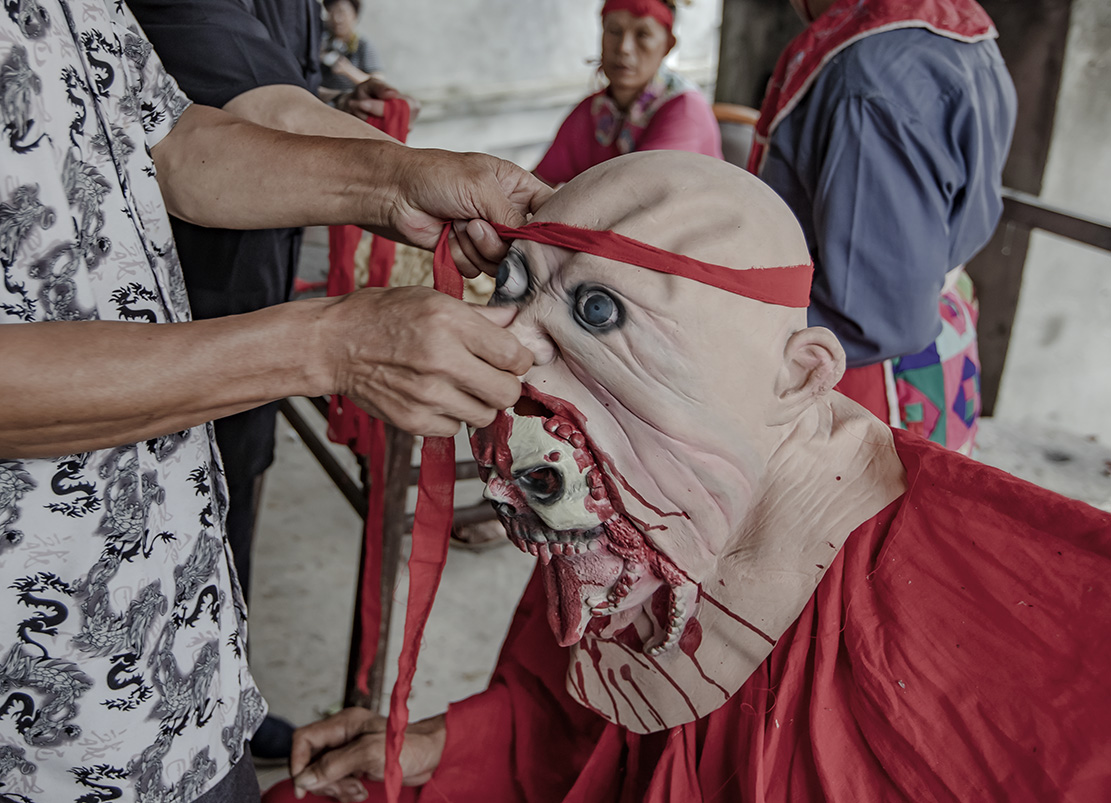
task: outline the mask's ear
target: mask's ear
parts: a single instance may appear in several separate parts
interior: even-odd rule
[[[776,380],[776,395],[779,402],[779,420],[773,423],[780,424],[793,420],[815,400],[829,393],[841,378],[845,370],[845,351],[831,331],[821,327],[811,327],[797,331],[789,337],[784,350],[784,358]]]

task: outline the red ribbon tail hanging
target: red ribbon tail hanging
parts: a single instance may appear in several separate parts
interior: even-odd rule
[[[408,722],[408,700],[420,645],[446,559],[453,514],[453,494],[455,477],[454,438],[426,438],[422,450],[421,470],[409,565],[409,587],[403,641],[398,667],[398,677],[392,692],[387,728],[385,785],[388,800],[394,803],[399,799],[402,777],[400,755]]]
[[[409,562],[409,586],[402,648],[398,663],[398,677],[392,691],[386,734],[384,782],[387,802],[398,803],[403,778],[400,757],[409,716],[408,703],[420,644],[445,564],[454,512],[455,456],[454,438],[424,438]],[[451,256],[449,245],[450,222],[443,229],[434,256],[434,280],[436,288],[457,298],[462,296],[462,279]]]
[[[360,572],[358,597],[359,623],[358,668],[356,674],[356,689],[364,695],[370,695],[369,680],[371,669],[377,657],[382,621],[381,585],[384,553],[383,546],[383,520],[385,493],[385,426],[379,419],[369,419],[368,446],[366,453],[368,480],[368,507],[364,532],[363,561]]]

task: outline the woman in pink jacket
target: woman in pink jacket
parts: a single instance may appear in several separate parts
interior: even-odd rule
[[[563,184],[588,168],[621,154],[647,150],[684,150],[722,158],[719,128],[709,104],[697,86],[665,67],[662,62],[677,42],[674,35],[675,3],[671,0],[606,0],[601,13],[603,25],[601,68],[609,85],[584,99],[563,122],[553,143],[533,173],[552,186]]]

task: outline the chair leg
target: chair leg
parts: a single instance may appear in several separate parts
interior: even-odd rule
[[[378,646],[368,685],[376,707],[380,704],[383,689],[391,618],[399,564],[401,560],[401,543],[406,532],[405,509],[408,487],[408,477],[414,441],[414,437],[394,427],[386,425],[386,479],[383,521],[382,577],[380,586],[381,618]]]

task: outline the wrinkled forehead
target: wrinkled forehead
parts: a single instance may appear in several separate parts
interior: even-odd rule
[[[610,230],[673,253],[740,270],[751,268],[804,264],[810,258],[799,226],[785,203],[769,188],[745,170],[712,157],[672,151],[655,151],[621,156],[590,169],[562,187],[533,219],[537,221],[552,221],[599,231]]]

